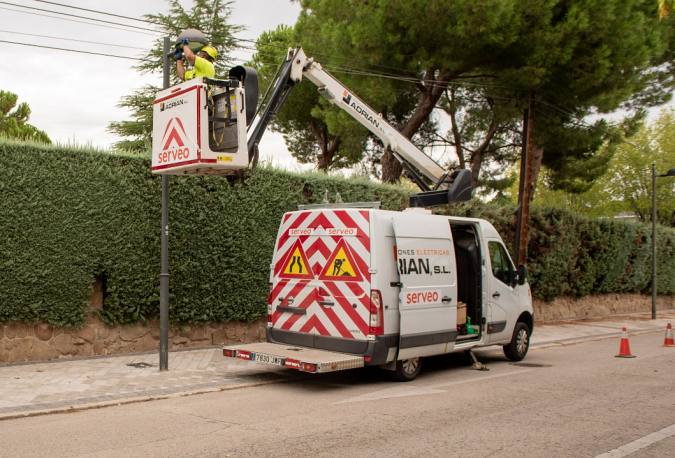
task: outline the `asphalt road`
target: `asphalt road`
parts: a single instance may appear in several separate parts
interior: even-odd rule
[[[379,372],[364,370],[308,378],[285,383],[78,412],[0,421],[0,456],[327,456],[595,456],[612,451],[615,456],[675,456],[675,348],[662,348],[663,335],[657,333],[631,337],[634,359],[613,358],[619,348],[617,339],[532,350],[524,362],[512,365],[495,349],[480,352],[490,371],[474,371],[453,355],[426,360],[422,375],[412,383],[391,382]]]

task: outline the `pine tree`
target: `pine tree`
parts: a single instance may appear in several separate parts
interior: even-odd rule
[[[51,143],[51,141],[45,132],[27,123],[30,117],[31,111],[27,103],[23,102],[17,105],[18,97],[17,95],[7,91],[0,90],[0,137],[16,139],[27,141],[33,141],[43,143]]]
[[[147,14],[143,18],[154,24],[163,36],[176,37],[184,30],[190,28],[202,31],[210,42],[218,51],[218,58],[215,63],[216,75],[222,75],[232,62],[230,54],[238,46],[235,34],[243,28],[229,23],[232,1],[222,0],[194,0],[191,9],[186,10],[178,0],[167,0],[169,10],[167,14]],[[152,103],[160,87],[147,85],[120,99],[118,107],[127,108],[131,113],[131,120],[111,122],[108,127],[109,131],[125,139],[115,144],[117,148],[133,151],[142,152],[149,150],[151,144],[152,126]],[[140,73],[161,74],[163,70],[163,38],[159,38],[145,56],[144,60],[135,67]],[[177,75],[172,73],[172,83],[178,83]]]

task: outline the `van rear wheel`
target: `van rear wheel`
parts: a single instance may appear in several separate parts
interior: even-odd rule
[[[421,359],[418,357],[409,359],[396,361],[395,379],[404,382],[411,381],[415,379],[419,373],[421,369]]]
[[[508,344],[503,346],[504,355],[511,361],[520,361],[525,358],[529,348],[530,340],[530,328],[525,322],[518,322],[515,326],[511,342]]]

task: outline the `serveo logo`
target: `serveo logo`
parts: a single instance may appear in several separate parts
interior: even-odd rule
[[[179,118],[175,117],[168,121],[162,140],[163,147],[161,152],[158,155],[158,161],[160,164],[165,163],[170,163],[182,161],[189,159],[190,153],[190,148],[185,145],[186,132],[182,122]]]

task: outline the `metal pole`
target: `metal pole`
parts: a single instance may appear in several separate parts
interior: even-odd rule
[[[164,371],[168,370],[168,350],[169,318],[169,253],[168,246],[169,224],[169,178],[167,174],[162,174],[161,179],[161,258],[160,285],[160,333],[159,366],[160,371]],[[169,37],[165,37],[163,43],[163,89],[170,87],[170,64],[169,59],[170,41]]]
[[[656,248],[656,221],[657,217],[656,204],[656,165],[654,161],[652,164],[652,199],[651,203],[652,209],[652,283],[652,297],[651,318],[656,320],[656,309],[657,287],[657,271]]]

